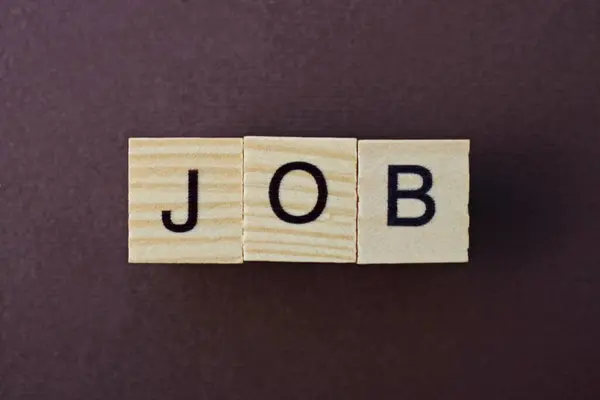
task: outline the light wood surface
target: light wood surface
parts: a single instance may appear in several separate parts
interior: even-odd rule
[[[243,139],[183,138],[152,139],[148,138],[131,138],[129,142],[129,261],[134,263],[242,263],[242,163]],[[172,211],[172,222],[185,223],[188,212],[188,170],[198,169],[198,223],[191,231],[180,233],[170,231],[162,224],[162,211]]]
[[[395,263],[458,262],[466,262],[468,258],[469,235],[468,231],[469,225],[468,203],[469,199],[469,140],[361,140],[358,145],[359,172],[358,181],[359,208],[358,215],[358,264]],[[429,194],[435,202],[435,214],[430,222],[422,226],[388,226],[387,220],[388,200],[388,165],[418,165],[426,167],[431,173],[433,184]],[[422,216],[426,205],[421,201],[414,199],[400,199],[397,204],[399,216],[412,217]],[[423,185],[423,181],[418,175],[404,174],[398,178],[398,189],[418,189]]]
[[[356,262],[356,168],[357,164],[356,139],[312,138],[281,138],[245,137],[244,142],[244,260],[307,262]],[[296,161],[307,162],[319,168],[326,179],[328,193],[326,207],[315,221],[304,224],[295,224],[283,221],[272,210],[269,195],[269,185],[276,171],[285,164]],[[281,182],[279,193],[283,210],[292,215],[305,215],[313,209],[317,201],[317,185],[313,176],[304,171],[295,170],[288,173]]]

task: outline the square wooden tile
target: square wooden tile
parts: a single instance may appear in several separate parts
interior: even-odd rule
[[[243,139],[169,138],[159,139],[133,138],[129,140],[129,261],[133,263],[239,263],[243,261],[242,252],[242,165]],[[192,209],[196,203],[197,213]]]
[[[358,211],[358,264],[393,263],[468,262],[469,232],[469,216],[468,212],[469,192],[469,140],[363,140],[358,143],[359,164],[358,183],[359,204]]]
[[[244,260],[311,262],[356,262],[356,210],[357,204],[356,189],[357,139],[318,138],[246,137],[244,141]]]

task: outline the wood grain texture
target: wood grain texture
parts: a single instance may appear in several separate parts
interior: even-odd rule
[[[229,139],[213,139],[167,138],[163,139],[133,138],[129,140],[129,262],[136,263],[242,263],[242,164],[243,140],[235,138]],[[198,169],[199,192],[198,223],[190,232],[176,233],[167,230],[163,224],[161,215],[163,210],[172,210],[172,222],[181,223],[186,220],[188,211],[188,173],[190,169]]]
[[[393,263],[462,262],[468,261],[469,229],[468,203],[469,199],[469,140],[363,140],[358,143],[359,168],[358,187],[359,202],[358,211],[358,264]],[[387,226],[388,194],[388,165],[420,165],[429,169],[433,178],[433,185],[428,194],[434,199],[436,211],[432,220],[423,226]],[[400,199],[398,203],[398,217],[414,217],[422,215],[426,206],[420,200]],[[398,180],[398,189],[419,189],[424,182],[417,175],[403,174]]]
[[[314,138],[282,138],[246,137],[244,141],[244,259],[250,261],[327,262],[356,262],[356,168],[357,164],[356,139]],[[269,200],[269,185],[276,170],[285,164],[297,161],[312,163],[321,170],[327,182],[328,197],[325,209],[315,221],[305,224],[294,224],[283,221],[275,215]],[[279,191],[282,208],[291,215],[305,215],[314,208],[317,198],[317,186],[314,178],[305,171],[291,171],[283,179]]]

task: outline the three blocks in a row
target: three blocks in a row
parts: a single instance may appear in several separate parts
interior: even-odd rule
[[[129,140],[129,261],[135,263],[238,263],[248,261],[395,263],[443,262],[464,262],[468,260],[469,140],[357,140],[353,138],[312,138],[246,137],[225,139],[209,138],[134,138]]]

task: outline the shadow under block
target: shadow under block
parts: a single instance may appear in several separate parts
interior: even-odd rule
[[[357,201],[356,192],[357,140],[352,138],[286,138],[244,137],[244,260],[253,261],[320,262],[356,262],[356,221]],[[282,220],[276,212],[293,222]]]
[[[181,138],[155,139],[133,138],[129,140],[129,261],[133,263],[242,263],[242,198],[243,194],[242,177],[243,139]],[[167,221],[172,223],[179,232],[167,229],[163,214],[170,211]],[[197,218],[194,225],[192,200],[193,196],[197,196]],[[192,190],[193,180],[197,181],[197,190]],[[198,170],[196,180],[194,176],[194,170]]]
[[[358,193],[359,197],[358,216],[358,264],[453,262],[468,262],[469,230],[468,202],[469,198],[469,140],[365,140],[358,143]],[[431,188],[427,190],[428,170],[431,175]],[[389,182],[393,183],[388,191]]]

